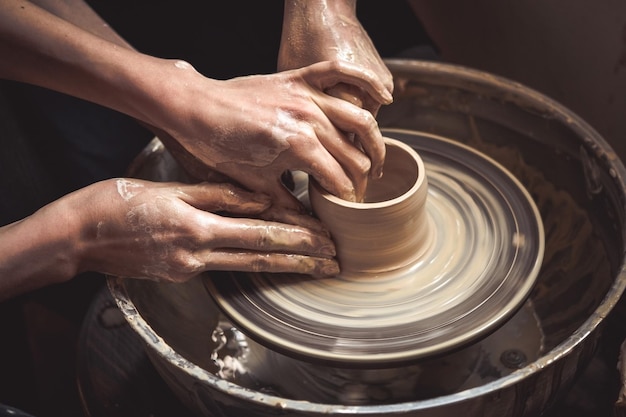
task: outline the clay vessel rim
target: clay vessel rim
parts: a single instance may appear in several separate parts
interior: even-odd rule
[[[401,149],[413,158],[417,165],[417,177],[415,182],[410,189],[397,197],[388,200],[377,202],[354,202],[342,199],[329,192],[320,185],[314,178],[310,177],[311,185],[315,187],[320,197],[338,206],[354,209],[365,210],[377,209],[390,207],[398,204],[410,198],[426,183],[426,178],[425,167],[423,161],[417,152],[410,146],[396,139],[384,137],[386,145],[390,145]]]

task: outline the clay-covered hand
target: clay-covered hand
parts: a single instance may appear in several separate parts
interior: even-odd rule
[[[118,276],[177,282],[184,281],[206,270],[230,270],[304,273],[319,276],[331,276],[338,273],[334,245],[327,235],[302,227],[253,218],[271,204],[268,196],[248,192],[227,184],[207,184],[158,183],[132,179],[112,179],[96,183],[61,198],[22,220],[0,228],[0,300],[53,283],[67,281],[80,272],[95,271]]]
[[[372,72],[345,62],[323,62],[299,69],[268,75],[257,75],[221,81],[204,77],[187,64],[179,61],[176,76],[180,86],[179,99],[169,100],[167,112],[156,118],[152,125],[160,128],[173,140],[166,144],[169,148],[190,154],[201,163],[224,174],[246,188],[270,195],[277,206],[300,211],[300,204],[281,183],[281,175],[288,170],[299,170],[309,173],[327,190],[347,200],[354,201],[363,190],[370,168],[370,160],[381,166],[384,156],[384,143],[376,121],[370,112],[341,99],[330,96],[323,91],[328,87],[343,82],[358,86],[378,101],[389,102],[391,97],[386,88]],[[365,152],[356,148],[345,132],[357,132]]]
[[[343,60],[366,68],[374,73],[389,92],[393,93],[393,78],[356,15],[356,0],[286,0],[281,41],[278,60],[278,71],[298,68],[318,62],[330,60]],[[348,88],[344,85],[331,89],[330,93],[361,104],[375,116],[383,103],[360,89]]]
[[[301,227],[249,218],[267,209],[271,201],[264,195],[250,193],[226,184],[198,184],[154,183],[131,179],[116,179],[93,185],[94,210],[84,210],[79,216],[83,229],[80,250],[81,270],[95,270],[119,276],[146,278],[171,281],[184,281],[206,270],[266,271],[271,272],[292,272],[322,276],[335,275],[338,271],[333,244],[326,235]],[[219,214],[228,213],[238,217],[227,217]]]

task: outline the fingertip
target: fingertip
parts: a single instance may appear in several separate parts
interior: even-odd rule
[[[352,202],[357,202],[357,191],[353,180],[348,180],[348,182],[344,183],[342,187],[337,190],[336,196],[344,200]]]
[[[371,171],[370,172],[370,178],[374,180],[378,180],[382,178],[383,176],[383,166],[382,164],[378,166]]]
[[[362,203],[364,200],[366,192],[367,186],[367,181],[362,181],[356,188],[355,194],[355,198],[354,202]]]
[[[317,183],[322,189],[331,194],[341,199],[352,202],[357,202],[357,192],[352,181],[346,178],[347,182],[342,185],[335,183],[336,184],[324,183],[316,178]]]
[[[340,198],[350,202],[357,202],[357,193],[355,189],[356,188],[351,187],[350,189],[344,192],[339,195]]]
[[[391,92],[389,90],[385,89],[384,89],[381,95],[383,99],[384,100],[382,104],[387,105],[393,103],[393,96]]]
[[[327,244],[323,245],[320,247],[318,252],[320,255],[332,257],[336,256],[336,250],[334,245],[332,241],[331,241]]]
[[[385,151],[381,154],[371,149],[369,154],[371,159],[371,167],[367,173],[366,177],[372,179],[376,180],[381,178],[383,174],[385,159]]]
[[[317,270],[317,271],[312,274],[315,277],[324,278],[334,277],[340,274],[340,268],[338,262],[335,260],[328,259],[323,261]]]

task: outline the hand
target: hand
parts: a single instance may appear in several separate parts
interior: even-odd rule
[[[131,179],[115,179],[95,184],[67,197],[67,204],[78,206],[75,210],[80,238],[77,243],[79,271],[93,270],[118,276],[144,278],[177,282],[184,281],[206,270],[220,270],[290,272],[325,276],[338,274],[337,262],[330,258],[335,254],[333,244],[327,236],[301,227],[264,221],[240,216],[253,216],[267,209],[270,203],[268,196],[246,192],[227,184],[202,184],[156,183]],[[230,213],[239,217],[226,217],[217,213]]]
[[[150,124],[163,131],[162,138],[168,147],[178,153],[187,153],[203,165],[222,173],[248,189],[266,193],[272,197],[275,207],[286,208],[296,212],[302,208],[281,182],[281,175],[287,170],[299,170],[309,173],[326,189],[344,199],[354,201],[363,192],[370,167],[370,160],[382,166],[384,155],[384,143],[376,122],[371,113],[346,101],[327,95],[322,91],[341,82],[357,86],[379,101],[388,102],[391,96],[373,73],[362,68],[343,62],[324,62],[300,69],[273,74],[243,77],[222,81],[205,78],[190,67],[179,64],[176,95],[163,106],[163,113]],[[358,132],[365,154],[354,146],[345,132]],[[281,213],[275,210],[273,215],[280,219]]]
[[[374,46],[370,38],[356,17],[356,0],[293,0],[286,1],[278,63],[278,71],[294,69],[322,61],[343,60],[367,69],[373,72],[391,95],[393,91],[393,78]],[[330,94],[339,95],[355,103],[360,103],[375,116],[383,103],[370,96],[360,89],[347,89],[345,85],[331,90]]]

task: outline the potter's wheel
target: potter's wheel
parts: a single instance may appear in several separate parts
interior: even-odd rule
[[[429,356],[448,351],[475,340],[496,329],[522,305],[533,286],[543,258],[544,238],[540,215],[531,197],[516,179],[496,162],[468,147],[439,137],[405,131],[387,130],[384,135],[403,141],[413,147],[424,161],[429,184],[427,204],[428,217],[436,232],[424,254],[406,268],[385,273],[352,275],[344,274],[334,278],[319,279],[293,274],[224,272],[207,274],[205,284],[220,307],[241,329],[259,342],[289,355],[326,362],[357,366],[385,365]],[[296,195],[307,205],[306,176],[296,178]]]

